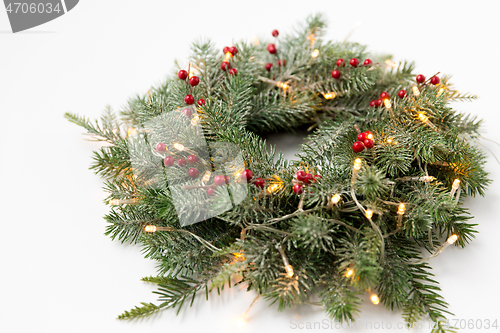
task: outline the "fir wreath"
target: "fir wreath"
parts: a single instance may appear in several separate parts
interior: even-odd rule
[[[218,52],[210,41],[193,43],[189,71],[182,70],[163,84],[130,101],[119,119],[109,110],[96,122],[71,114],[65,114],[69,120],[83,127],[97,140],[109,143],[95,152],[91,169],[104,178],[111,211],[105,218],[109,224],[105,233],[113,239],[140,244],[146,257],[158,261],[158,276],[142,278],[158,285],[159,304],[145,303],[120,315],[120,320],[147,316],[164,308],[181,308],[186,301],[192,302],[199,291],[221,290],[226,283],[245,283],[260,296],[279,305],[280,310],[302,302],[320,304],[335,321],[351,321],[360,310],[360,295],[368,291],[374,304],[382,303],[391,310],[400,309],[406,322],[413,323],[427,316],[436,323],[435,332],[449,330],[442,324],[449,312],[426,261],[451,244],[463,247],[470,242],[476,232],[461,198],[483,193],[490,181],[484,169],[485,155],[471,143],[479,137],[480,121],[451,109],[449,103],[476,98],[454,90],[447,76],[415,76],[412,62],[393,63],[387,55],[371,55],[358,43],[323,41],[322,34],[326,25],[321,14],[310,17],[291,34],[282,38],[275,29],[273,43],[243,42]],[[256,133],[290,131],[305,126],[315,129],[302,146],[296,161],[289,161],[267,149],[265,141]],[[422,259],[422,247],[431,254]]]

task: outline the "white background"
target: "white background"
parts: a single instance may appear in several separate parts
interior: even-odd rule
[[[2,236],[0,242],[0,332],[256,332],[297,332],[290,325],[291,320],[306,322],[321,321],[327,318],[321,308],[306,306],[280,312],[262,300],[251,310],[249,322],[243,327],[236,327],[235,322],[256,295],[236,288],[226,290],[222,296],[212,295],[208,303],[201,296],[194,307],[177,316],[170,310],[147,320],[124,322],[115,319],[118,314],[144,301],[156,301],[152,286],[139,281],[141,277],[155,274],[155,262],[143,259],[139,248],[114,242],[103,235],[105,223],[102,217],[109,209],[102,202],[106,195],[101,188],[102,182],[88,169],[96,144],[83,140],[82,129],[66,121],[62,113],[69,111],[96,119],[107,103],[117,110],[134,94],[143,93],[175,70],[173,61],[187,59],[190,42],[199,37],[211,37],[221,48],[235,40],[267,35],[275,28],[284,33],[309,13],[324,12],[330,21],[327,38],[342,40],[359,20],[362,24],[350,39],[368,45],[373,52],[393,53],[397,59],[417,60],[418,71],[428,75],[439,72],[452,74],[459,90],[477,93],[481,98],[471,103],[461,103],[456,107],[484,118],[485,136],[498,141],[500,54],[498,9],[493,1],[395,1],[391,2],[359,1],[249,1],[105,1],[87,0],[81,2],[69,13],[51,22],[22,33],[12,35],[5,10],[0,7],[0,159]],[[494,181],[485,196],[467,200],[479,233],[475,241],[465,249],[449,248],[431,263],[444,295],[457,319],[500,319],[498,276],[500,226],[498,222],[499,186]],[[399,314],[371,304],[366,297],[360,319],[380,324],[389,322],[394,326],[401,320]],[[499,179],[500,167],[490,155],[487,168],[494,180]],[[500,147],[485,141],[485,145],[500,156]],[[374,331],[358,328],[348,332]]]

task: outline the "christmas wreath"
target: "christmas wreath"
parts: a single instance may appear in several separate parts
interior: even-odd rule
[[[283,38],[276,29],[266,41],[241,42],[220,51],[209,41],[193,43],[191,56],[175,75],[143,96],[130,100],[118,118],[108,109],[100,121],[93,122],[73,114],[65,114],[69,120],[85,128],[94,139],[108,143],[95,152],[91,169],[104,179],[111,211],[106,216],[106,235],[120,241],[140,244],[146,257],[158,262],[158,275],[142,280],[158,284],[159,304],[145,303],[121,314],[120,319],[144,317],[165,308],[179,308],[204,290],[207,298],[213,289],[221,290],[226,284],[244,283],[260,297],[277,304],[280,310],[301,303],[319,304],[336,321],[350,321],[359,311],[362,294],[368,292],[374,304],[382,303],[389,309],[401,309],[406,322],[413,323],[427,316],[436,323],[436,332],[446,330],[441,324],[449,313],[427,261],[452,244],[464,248],[476,233],[467,209],[461,204],[464,196],[482,195],[490,181],[484,169],[485,155],[473,143],[479,136],[480,121],[452,109],[449,103],[475,98],[455,90],[445,75],[415,75],[413,62],[394,63],[390,56],[369,54],[364,46],[355,43],[324,41],[321,36],[326,25],[321,14],[310,17],[291,34]],[[259,134],[292,130],[306,127],[311,133],[292,162],[268,147]]]

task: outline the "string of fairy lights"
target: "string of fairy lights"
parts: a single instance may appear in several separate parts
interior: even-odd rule
[[[389,203],[397,206],[396,218],[397,222],[395,230],[389,234],[383,235],[380,229],[372,220],[374,213],[370,208],[362,206],[356,198],[355,187],[358,175],[364,162],[361,158],[356,158],[353,163],[351,181],[350,193],[357,209],[361,211],[381,240],[380,257],[382,261],[384,257],[384,239],[398,232],[403,226],[403,221],[407,208],[405,203]],[[183,232],[193,237],[210,250],[215,252],[220,250],[209,242],[186,230],[152,225],[146,225],[142,230],[147,233],[164,232]],[[253,182],[258,187],[262,187],[262,194],[272,194],[282,190],[286,186],[276,174],[266,187],[263,179],[261,183]],[[452,234],[446,241],[427,257],[410,263],[414,264],[423,263],[437,256],[458,240],[458,235]],[[304,195],[303,193],[297,211],[281,218],[277,218],[259,225],[269,230],[273,228],[266,225],[312,211],[303,209]],[[281,257],[285,273],[288,278],[292,278],[296,275],[281,245],[276,245],[277,250]],[[293,89],[289,82],[281,82],[258,76],[259,80],[272,84],[281,89],[285,94]],[[451,187],[450,196],[454,202],[458,203],[461,191],[460,180],[455,178]],[[134,205],[140,202],[140,198],[130,199],[113,199],[109,201],[109,205]],[[418,177],[403,177],[395,180],[431,182],[437,178],[427,175]],[[424,112],[416,112],[416,118],[422,123],[436,130],[436,126],[432,123]],[[258,295],[243,314],[237,321],[239,327],[246,322],[249,312],[261,296]],[[313,33],[306,37],[311,42],[311,60],[318,58],[320,54],[319,49],[313,49],[316,38]],[[343,199],[340,193],[333,193],[326,205],[337,206]],[[227,69],[231,60],[235,53],[230,52],[225,48],[223,64],[223,70]],[[212,175],[210,171],[206,171],[201,177],[201,185],[189,187],[194,188],[203,187],[210,179]],[[367,288],[371,302],[376,305],[380,303],[379,297],[372,289]],[[381,101],[384,107],[394,116],[392,112],[393,103],[388,97]],[[346,278],[352,279],[356,278],[356,273],[352,267],[347,267],[345,274]],[[338,97],[338,92],[331,91],[322,93],[323,97],[328,100]],[[178,150],[196,154],[180,143],[174,143],[173,147]],[[414,98],[420,97],[421,93],[419,86],[413,84],[411,88]],[[245,261],[243,252],[236,252],[232,254],[236,261]],[[196,126],[201,120],[200,116],[196,115],[191,118],[191,125]],[[398,64],[386,59],[385,64],[386,68],[396,68]],[[137,134],[138,130],[129,127],[126,132],[128,136]],[[275,44],[269,44],[268,49],[271,54],[276,54]],[[247,228],[242,229],[241,240],[245,239]],[[402,99],[408,95],[403,89],[399,94]],[[444,92],[445,87],[441,86],[437,94],[438,96]],[[195,73],[191,66],[188,74],[191,78]],[[237,178],[241,176],[241,171],[237,171],[232,175]],[[390,144],[395,140],[390,137],[384,141]],[[372,65],[371,59],[366,59],[365,64]],[[277,37],[279,33],[275,29],[272,36]],[[272,65],[268,63],[265,68],[269,71]],[[332,77],[336,78],[340,73],[332,73]],[[302,181],[298,181],[299,186],[304,186]],[[281,61],[287,62],[283,59],[278,59],[280,67]],[[421,83],[417,77],[417,83]],[[373,139],[372,133],[369,139]],[[255,43],[259,44],[258,39]]]

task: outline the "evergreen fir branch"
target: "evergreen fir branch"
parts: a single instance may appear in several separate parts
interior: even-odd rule
[[[159,295],[159,301],[162,301],[162,307],[167,308],[173,308],[177,307],[177,315],[183,307],[185,301],[189,298],[191,298],[190,305],[191,307],[196,296],[197,292],[204,288],[207,288],[207,284],[206,279],[199,281],[186,277],[180,278],[172,278],[158,285],[159,286],[158,291],[154,291],[152,292]]]
[[[350,287],[347,280],[336,277],[332,279],[330,276],[326,280],[329,282],[323,287],[319,295],[322,304],[325,308],[326,313],[337,322],[343,322],[354,321],[356,315],[360,312],[361,302],[360,297],[360,292]]]
[[[335,233],[334,224],[333,222],[323,220],[313,215],[305,215],[295,218],[290,221],[293,238],[297,241],[297,246],[312,252],[320,250],[325,251],[333,251],[335,248],[333,237]]]
[[[101,120],[101,125],[97,120],[93,124],[89,119],[70,113],[66,113],[65,116],[69,121],[74,123],[86,129],[95,141],[105,141],[112,144],[123,140],[120,136],[120,130],[116,116],[113,113],[109,105],[104,111]]]
[[[125,311],[123,314],[119,315],[117,319],[122,320],[129,320],[147,317],[159,311],[162,307],[163,306],[158,306],[152,303],[149,303],[141,302],[142,306],[140,307],[136,307],[128,311]]]
[[[458,329],[449,325],[449,322],[444,320],[439,320],[437,321],[436,321],[431,333],[457,333],[458,331]]]

